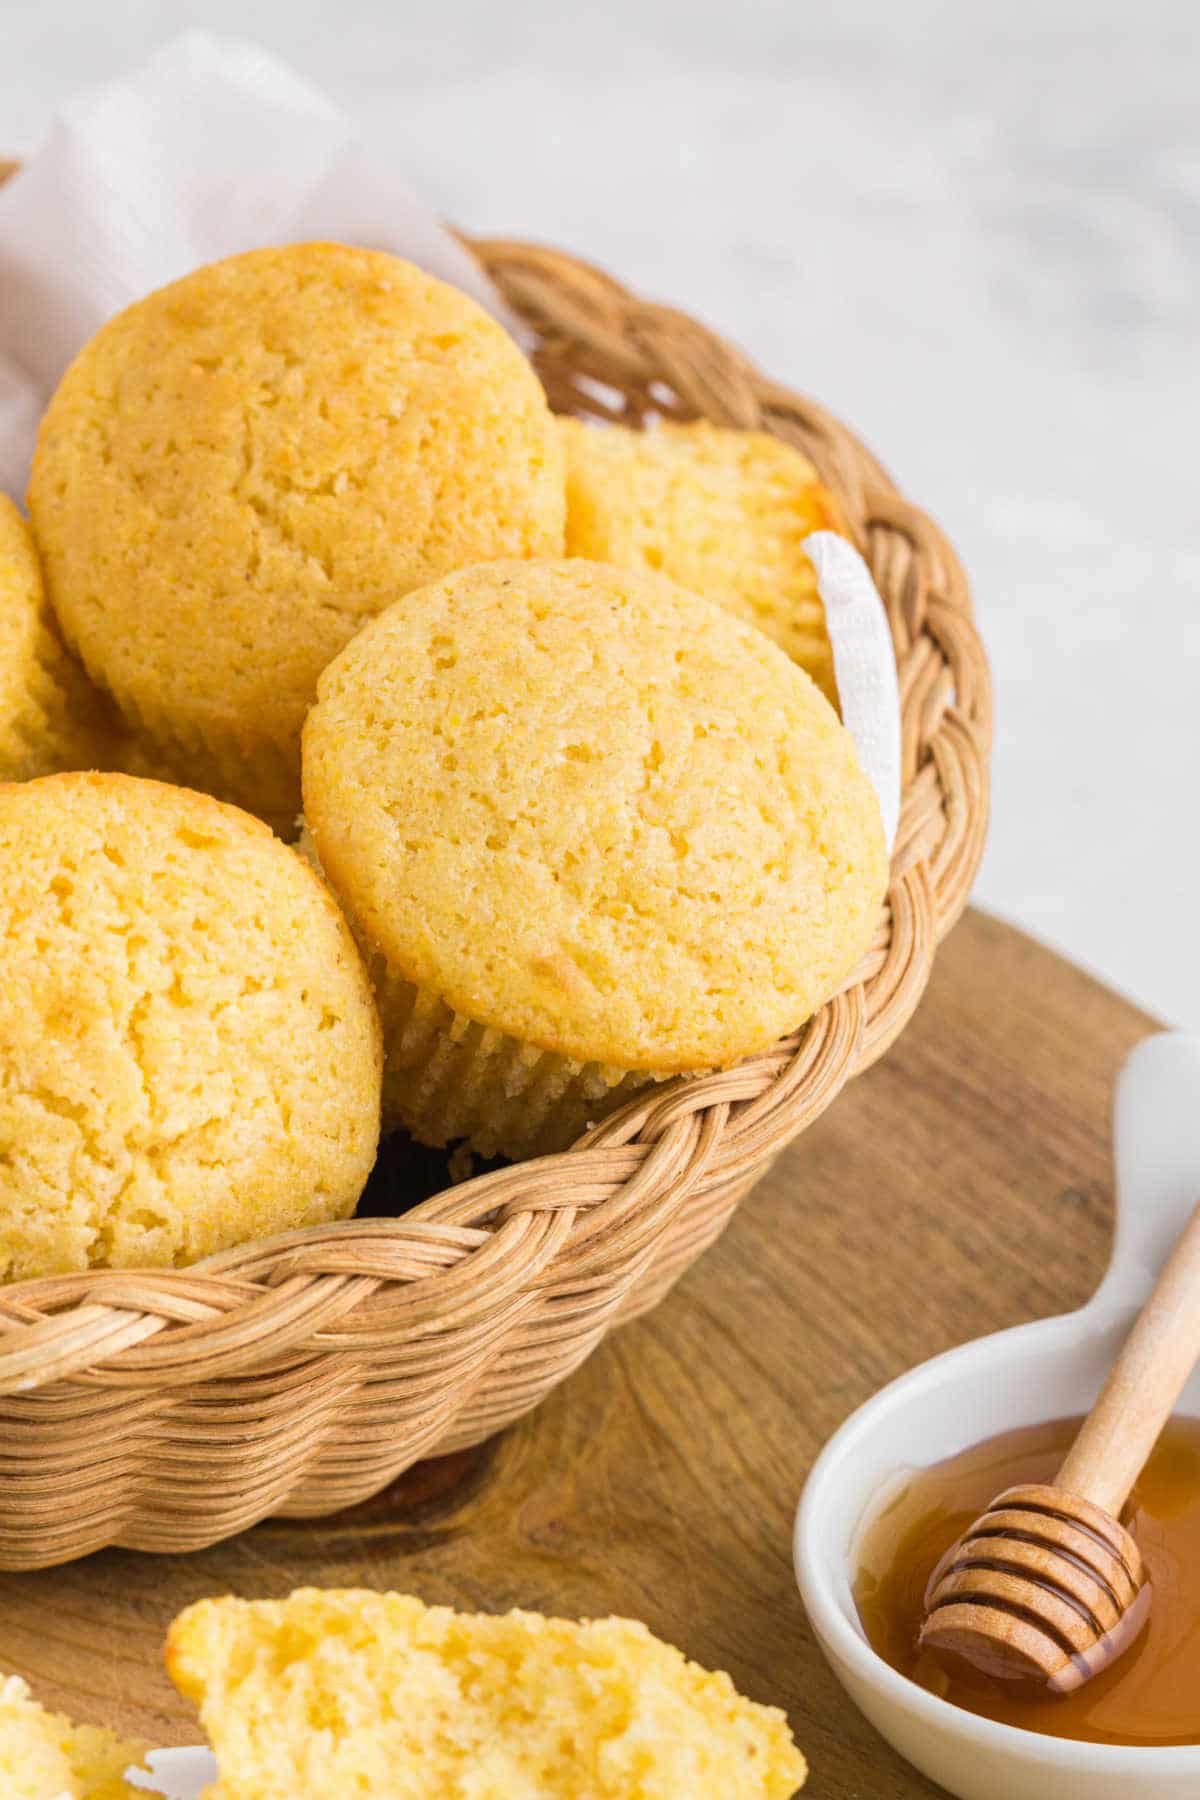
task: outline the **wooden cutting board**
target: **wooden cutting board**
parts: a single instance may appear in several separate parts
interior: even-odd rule
[[[797,1595],[789,1562],[792,1515],[807,1469],[832,1429],[879,1386],[918,1361],[972,1336],[1081,1304],[1100,1276],[1107,1252],[1111,1199],[1109,1106],[1116,1070],[1153,1021],[1048,951],[985,915],[972,913],[944,946],[927,1000],[898,1046],[778,1161],[719,1243],[654,1314],[619,1333],[535,1414],[483,1449],[414,1470],[378,1501],[327,1522],[273,1522],[202,1554],[170,1559],[111,1551],[58,1571],[0,1578],[0,1670],[23,1673],[46,1702],[159,1745],[196,1742],[197,1725],[160,1670],[164,1630],[177,1609],[203,1595],[279,1596],[304,1583],[399,1588],[457,1607],[637,1616],[704,1665],[728,1669],[744,1693],[785,1706],[810,1761],[813,1800],[879,1800],[938,1792],[887,1749],[838,1688],[816,1648]]]

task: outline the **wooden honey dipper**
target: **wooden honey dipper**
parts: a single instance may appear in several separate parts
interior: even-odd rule
[[[921,1646],[955,1653],[993,1677],[1037,1683],[1057,1693],[1072,1692],[1133,1644],[1150,1614],[1151,1590],[1139,1549],[1118,1518],[1200,1354],[1200,1211],[1197,1206],[1052,1485],[1019,1486],[1002,1493],[934,1569],[926,1591]]]

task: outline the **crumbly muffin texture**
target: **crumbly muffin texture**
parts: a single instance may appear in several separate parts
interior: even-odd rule
[[[221,1772],[208,1800],[295,1800],[296,1795],[362,1796],[364,1800],[694,1800],[790,1800],[807,1773],[782,1711],[740,1698],[727,1674],[705,1672],[638,1623],[616,1618],[576,1623],[515,1611],[506,1616],[464,1615],[402,1595],[303,1589],[284,1601],[203,1600],[175,1620],[168,1641],[167,1669],[183,1693],[197,1702]]]
[[[112,756],[117,736],[116,717],[62,643],[45,596],[42,571],[30,530],[13,500],[0,493],[0,781],[22,781],[63,769],[100,767]]]
[[[130,1800],[139,1792],[123,1779],[126,1769],[141,1765],[144,1747],[120,1741],[109,1732],[94,1727],[73,1725],[64,1717],[47,1712],[34,1701],[26,1684],[16,1676],[0,1677],[0,1791],[6,1800]]]
[[[308,866],[257,820],[206,796],[124,776],[77,774],[0,787],[0,1281],[108,1266],[172,1266],[288,1228],[349,1216],[369,1172],[378,1136],[381,1049],[369,980],[338,906]]]
[[[28,498],[53,605],[94,679],[111,693],[144,744],[141,769],[199,786],[256,811],[286,832],[299,810],[299,732],[320,671],[366,619],[412,589],[457,566],[492,557],[562,554],[565,504],[562,449],[538,379],[511,337],[471,299],[392,255],[315,242],[250,252],[200,269],[120,313],[90,341],[64,377],[43,421]]]
[[[810,531],[847,529],[840,508],[806,457],[771,434],[719,428],[703,421],[686,424],[663,422],[641,433],[619,426],[600,428],[565,418],[558,422],[567,451],[567,553],[628,567],[661,570],[684,586],[714,600],[760,628],[813,677],[831,702],[837,703],[833,656],[813,565],[801,546]]]
[[[364,629],[325,673],[304,736],[305,814],[320,861],[374,961],[388,1051],[384,1104],[429,1142],[466,1134],[481,1149],[528,1155],[530,1145],[561,1147],[563,1083],[585,1112],[639,1071],[644,1078],[724,1065],[771,1044],[805,1020],[847,976],[869,943],[886,883],[887,863],[877,801],[832,706],[763,633],[657,575],[568,560],[477,566],[415,593]]]

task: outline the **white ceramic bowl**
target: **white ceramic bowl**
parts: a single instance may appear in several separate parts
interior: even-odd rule
[[[1055,1739],[979,1718],[940,1700],[890,1668],[867,1643],[853,1599],[854,1547],[861,1526],[905,1471],[925,1467],[989,1436],[1023,1425],[1086,1412],[1160,1267],[1200,1196],[1200,1036],[1161,1034],[1137,1047],[1119,1078],[1116,1102],[1117,1222],[1113,1261],[1099,1290],[1086,1307],[1072,1314],[999,1333],[939,1357],[892,1383],[852,1416],[830,1441],[811,1472],[797,1512],[794,1545],[797,1580],[813,1629],[837,1677],[865,1715],[905,1758],[962,1800],[1196,1800],[1200,1793],[1200,1746],[1138,1749]],[[1179,1411],[1200,1415],[1200,1370],[1183,1395]]]

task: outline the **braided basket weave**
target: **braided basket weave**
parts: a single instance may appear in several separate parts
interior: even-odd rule
[[[767,1164],[894,1040],[917,1005],[939,940],[961,912],[984,844],[990,728],[990,683],[960,566],[935,526],[903,498],[852,435],[816,407],[765,378],[736,351],[683,314],[639,301],[611,280],[569,256],[508,241],[472,244],[492,280],[536,335],[535,361],[556,410],[641,424],[651,412],[771,431],[807,452],[839,499],[887,605],[899,668],[903,729],[903,810],[887,902],[870,952],[844,989],[797,1035],[732,1070],[654,1089],[608,1119],[572,1150],[452,1186],[398,1219],[363,1219],[290,1233],[177,1272],[103,1272],[0,1286],[0,1568],[24,1569],[64,1562],[111,1543],[160,1553],[200,1548],[270,1515],[321,1516],[371,1496],[416,1459],[476,1443],[524,1413],[583,1361],[609,1328],[652,1306],[719,1232]]]

